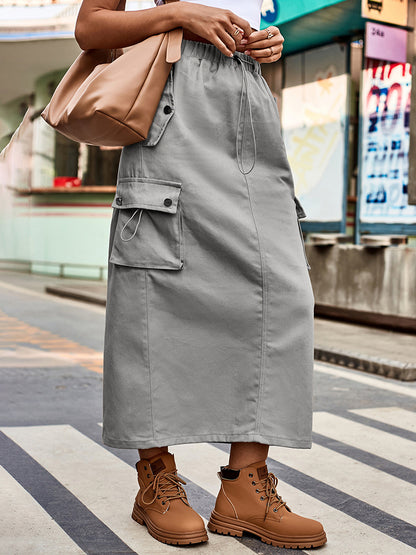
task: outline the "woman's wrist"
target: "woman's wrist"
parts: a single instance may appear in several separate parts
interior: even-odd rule
[[[163,9],[164,11],[163,15],[169,23],[169,27],[172,29],[179,27],[185,27],[184,7],[182,2],[172,2],[163,6],[161,6],[157,9]]]

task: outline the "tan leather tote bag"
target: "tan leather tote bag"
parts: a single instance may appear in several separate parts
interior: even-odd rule
[[[59,83],[50,101],[41,114],[42,118],[56,130],[72,140],[92,145],[103,146],[123,146],[135,143],[146,139],[173,63],[180,59],[183,30],[179,28],[168,32],[152,36],[126,49],[111,50],[107,49],[92,49],[81,52]]]

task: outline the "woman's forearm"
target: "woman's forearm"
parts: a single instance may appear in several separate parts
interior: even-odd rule
[[[75,37],[82,50],[106,48],[123,48],[134,44],[152,35],[171,30],[182,25],[179,2],[175,2],[155,8],[133,11],[116,11],[118,2],[113,0],[105,0],[98,2],[91,0],[85,0],[80,9],[75,28]]]
[[[80,47],[84,50],[106,48],[120,48],[127,47],[143,40],[150,36],[171,30],[178,27],[182,27],[189,32],[210,42],[226,55],[231,56],[236,49],[242,37],[240,32],[236,32],[236,28],[242,30],[244,36],[248,37],[251,33],[250,23],[228,10],[183,1],[169,3],[156,8],[134,11],[123,11],[125,0],[83,0],[77,19],[75,31],[75,37]]]

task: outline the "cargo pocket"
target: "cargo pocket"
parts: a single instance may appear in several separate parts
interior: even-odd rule
[[[298,198],[295,196],[294,198],[296,210],[297,220],[299,232],[302,243],[303,251],[305,260],[308,270],[312,270],[310,265],[307,257],[305,243],[302,228],[301,229],[300,219],[304,218],[307,216]]]
[[[145,178],[120,178],[118,183],[116,196],[112,204],[113,208],[117,210],[117,222],[115,227],[109,261],[114,264],[139,268],[176,270],[183,269],[183,241],[182,212],[180,202],[181,184],[177,182],[167,181]]]

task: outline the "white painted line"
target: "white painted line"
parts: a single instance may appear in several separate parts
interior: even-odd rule
[[[40,367],[44,368],[49,367],[55,368],[60,367],[76,366],[77,362],[69,359],[71,358],[67,354],[63,354],[55,351],[49,352],[39,349],[28,347],[23,347],[19,346],[15,350],[7,349],[0,349],[0,367],[11,368],[19,367],[30,368]]]
[[[416,412],[412,412],[412,411],[392,406],[394,407],[383,407],[349,410],[349,412],[383,423],[387,424],[415,433],[416,431]]]
[[[416,384],[412,382],[405,385],[399,385],[389,378],[377,377],[373,377],[357,370],[353,370],[341,369],[315,362],[314,367],[315,371],[329,375],[357,382],[362,384],[411,397],[416,398]]]
[[[9,555],[55,555],[59,553],[67,555],[84,554],[84,552],[64,531],[52,518],[35,500],[1,465],[0,467],[1,496],[0,501],[0,536],[1,540],[0,552]]]
[[[405,481],[324,447],[314,444],[311,450],[289,450],[288,448],[270,447],[270,457],[320,481],[359,499],[411,524],[416,525],[416,486]]]
[[[367,555],[372,552],[378,555],[407,554],[415,554],[413,549],[381,532],[377,531],[353,518],[280,480],[279,479],[278,491],[288,505],[295,513],[318,520],[323,524],[329,541],[323,548],[324,555]],[[226,453],[209,444],[191,444],[171,447],[171,452],[175,452],[175,457],[180,473],[185,476],[216,496],[219,490],[220,482],[216,474],[221,465],[227,464],[228,458]],[[305,450],[286,449],[292,453],[298,451],[300,455],[304,454]],[[317,550],[305,551],[315,555]],[[315,465],[320,462],[315,460]],[[241,550],[235,553],[243,553]]]
[[[315,412],[313,415],[313,427],[314,431],[325,436],[353,446],[414,470],[416,470],[416,446],[415,442],[381,430],[375,429],[370,426],[355,422],[346,418],[331,414],[327,412]]]
[[[168,555],[175,551],[183,553],[183,548],[165,545],[151,537],[144,526],[139,525],[130,517],[134,499],[138,489],[136,470],[99,445],[68,425],[49,426],[15,427],[2,428],[2,431],[12,439],[59,481],[132,549],[142,555]],[[209,555],[228,555],[253,553],[234,539],[211,534],[209,543],[187,548],[186,553],[199,553]],[[22,512],[22,518],[26,518],[26,512]]]
[[[92,303],[87,303],[87,302],[74,299],[69,300],[69,299],[46,293],[42,293],[40,292],[9,284],[0,280],[0,287],[17,293],[24,294],[40,298],[44,300],[54,301],[61,304],[65,304],[69,306],[74,307],[76,302],[77,308],[83,308],[87,310],[101,314],[105,314],[105,306],[95,305]]]

